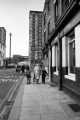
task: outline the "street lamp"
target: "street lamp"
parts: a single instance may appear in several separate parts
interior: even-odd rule
[[[11,59],[11,39],[12,33],[10,32],[9,36],[10,34],[10,45],[9,56]]]
[[[9,55],[9,63],[11,63],[11,41],[12,33],[11,32],[9,33],[10,39],[10,44]]]

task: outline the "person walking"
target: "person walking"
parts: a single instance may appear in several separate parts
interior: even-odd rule
[[[42,69],[42,83],[45,84],[45,78],[47,74],[46,70],[44,69]]]
[[[35,73],[36,83],[38,84],[39,83],[40,75],[39,71],[36,71]]]
[[[35,72],[33,72],[33,83],[35,83]]]
[[[22,72],[23,73],[24,73],[25,67],[23,64],[21,68]]]
[[[40,68],[39,64],[36,64],[34,68],[35,81],[38,85],[39,82],[40,76]]]
[[[32,83],[31,82],[31,74],[30,69],[31,68],[27,67],[26,71],[27,83],[28,84]]]

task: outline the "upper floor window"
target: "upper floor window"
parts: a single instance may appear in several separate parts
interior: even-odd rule
[[[62,0],[62,13],[66,10],[69,5],[71,1],[72,0]]]
[[[61,15],[62,14],[63,14],[70,4],[71,2],[72,1],[74,0],[56,0],[54,3],[55,5],[55,20],[57,20]]]
[[[46,23],[46,14],[44,14],[44,27]]]
[[[55,7],[55,16],[57,19],[58,15],[58,2],[56,2]]]
[[[48,13],[50,10],[50,0],[48,3]]]
[[[60,0],[56,0],[55,5],[55,19],[57,20],[59,18],[61,9],[60,8]]]
[[[48,36],[50,33],[50,21],[48,24]]]
[[[46,40],[46,32],[44,32],[44,43]]]

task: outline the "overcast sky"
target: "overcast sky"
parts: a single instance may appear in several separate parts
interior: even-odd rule
[[[29,38],[29,10],[33,10],[40,11],[38,10],[42,11],[44,6],[44,1],[46,0],[0,0],[0,27],[5,27],[7,36],[6,37],[6,57],[10,56],[9,55],[9,44],[10,40],[9,35],[10,31],[12,34],[12,44],[11,55],[16,54],[24,55],[24,56],[28,55]]]

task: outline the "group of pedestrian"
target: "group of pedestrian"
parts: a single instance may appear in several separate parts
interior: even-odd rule
[[[47,73],[45,69],[41,69],[43,70],[39,69],[38,65],[37,67],[34,68],[33,75],[33,83],[37,83],[38,84],[40,80],[40,77],[42,77],[42,83],[45,84],[45,78],[48,73]],[[31,72],[29,66],[26,71],[27,83],[28,84],[32,83],[31,82]]]
[[[35,84],[35,81],[38,85],[41,73],[40,66],[38,64],[34,67],[33,74],[33,81]]]

